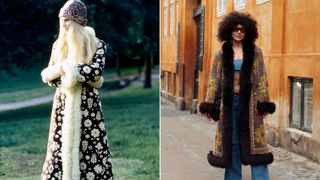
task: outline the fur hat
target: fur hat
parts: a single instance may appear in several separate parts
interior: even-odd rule
[[[74,21],[81,25],[86,26],[87,20],[87,9],[83,2],[82,2],[79,0],[68,0],[60,10],[59,17],[64,17]]]

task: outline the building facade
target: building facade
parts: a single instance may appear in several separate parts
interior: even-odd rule
[[[161,95],[176,102],[178,110],[189,109],[196,113],[197,105],[205,99],[208,78],[211,65],[215,52],[219,50],[222,44],[216,39],[218,24],[227,13],[234,11],[249,12],[258,22],[259,37],[256,43],[263,51],[268,77],[271,101],[276,103],[277,111],[265,121],[267,128],[267,139],[270,144],[283,147],[289,150],[305,156],[320,163],[320,37],[317,32],[320,27],[320,18],[317,10],[320,5],[320,1],[316,0],[303,1],[287,0],[160,0],[160,31]]]

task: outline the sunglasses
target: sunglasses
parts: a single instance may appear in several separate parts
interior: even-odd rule
[[[239,32],[240,30],[240,33],[245,33],[245,29],[241,27],[236,27],[231,31],[234,32]]]

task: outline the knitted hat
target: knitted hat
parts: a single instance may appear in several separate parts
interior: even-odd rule
[[[82,2],[79,0],[68,0],[60,10],[59,17],[64,17],[72,20],[76,22],[81,25],[85,26],[87,22],[87,9],[83,2]]]

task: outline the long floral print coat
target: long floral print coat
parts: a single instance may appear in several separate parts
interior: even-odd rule
[[[102,110],[100,97],[97,88],[101,87],[103,82],[102,74],[105,65],[106,45],[102,40],[97,40],[97,49],[90,64],[75,64],[70,61],[66,61],[59,67],[50,61],[49,66],[42,71],[42,79],[51,86],[56,87],[56,91],[53,102],[49,135],[47,149],[47,153],[42,172],[41,179],[46,180],[60,179],[67,180],[77,180],[81,179],[90,180],[113,179],[112,168],[106,130]],[[61,69],[65,72],[61,74]]]
[[[267,112],[260,114],[257,108],[258,101],[263,103],[262,105],[270,104],[269,99],[268,85],[266,72],[263,59],[262,51],[254,45],[247,45],[243,44],[243,56],[244,60],[240,72],[240,90],[239,95],[240,99],[239,116],[239,136],[241,160],[243,164],[247,165],[270,164],[273,160],[273,154],[269,151],[265,137],[265,129],[263,119],[267,113]],[[218,105],[218,115],[212,115],[219,118],[214,120],[217,121],[217,128],[213,150],[208,153],[208,162],[213,166],[225,168],[229,167],[232,162],[232,124],[231,109],[233,93],[233,79],[234,75],[233,54],[234,54],[231,42],[225,42],[221,48],[223,49],[216,53],[209,80],[206,99],[206,103]]]

